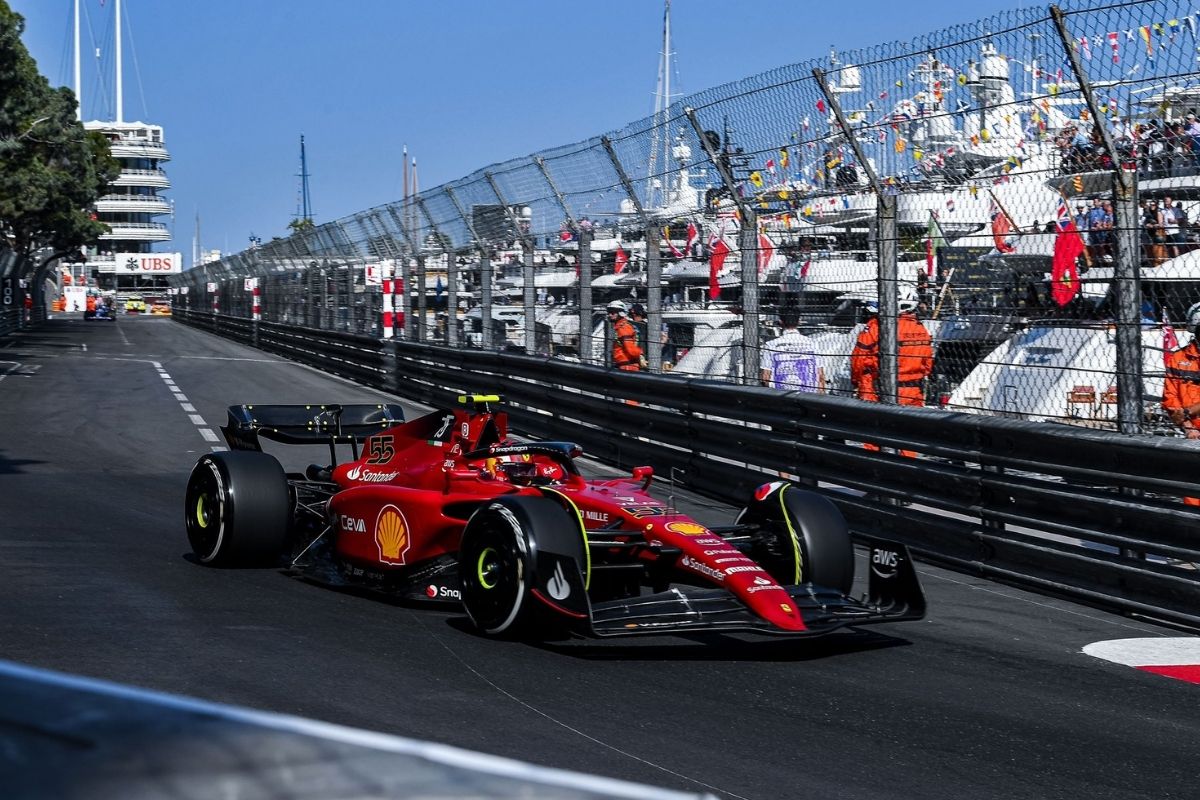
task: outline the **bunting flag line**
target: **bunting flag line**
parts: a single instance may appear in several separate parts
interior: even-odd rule
[[[696,244],[699,238],[699,230],[694,222],[689,222],[687,229],[687,238],[684,249],[686,253],[692,253],[694,245]]]
[[[789,153],[787,147],[781,147],[779,154],[780,157],[779,162],[781,169],[787,169],[790,162]]]
[[[990,202],[990,211],[991,225],[994,243],[998,253],[1011,253],[1016,249],[1007,241],[1007,235],[1014,227],[1012,222],[993,197]]]
[[[1119,64],[1119,34],[1116,32],[1110,32],[1106,35],[1112,51],[1112,64]]]

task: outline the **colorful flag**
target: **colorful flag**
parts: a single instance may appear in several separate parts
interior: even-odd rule
[[[811,257],[803,264],[800,271],[800,275],[801,279],[806,279],[808,275],[811,264]]]
[[[940,233],[939,227],[936,222],[936,215],[931,210],[929,220],[926,243],[926,275],[931,278],[935,273],[935,268],[938,249],[945,246],[945,242]]]
[[[720,291],[718,279],[718,274],[731,250],[722,238],[718,238],[712,247],[710,261],[709,289],[710,299],[718,299],[720,295]]]
[[[1109,32],[1107,36],[1112,52],[1112,63],[1115,64],[1119,63],[1119,34],[1116,32]]]
[[[559,234],[560,242],[569,242],[575,240],[575,234],[571,230],[567,229],[562,229]]]
[[[1016,249],[1007,242],[1007,235],[1014,227],[1012,222],[993,198],[990,204],[990,214],[992,231],[995,247],[999,253],[1011,253]]]
[[[1175,332],[1169,321],[1165,308],[1164,307],[1162,318],[1162,353],[1164,366],[1168,366],[1169,354],[1179,347],[1179,343]]]
[[[818,112],[824,114],[826,111],[826,107],[823,99],[818,99],[816,103],[816,108]]]
[[[1079,39],[1081,47],[1083,53],[1089,61],[1092,57],[1092,56],[1088,37],[1084,36]]]
[[[762,188],[764,184],[763,178],[760,172],[756,170],[750,173],[749,180],[756,188]]]
[[[1154,48],[1151,36],[1151,30],[1149,26],[1141,26],[1137,29],[1140,35],[1146,45],[1147,57],[1152,58],[1154,57]]]
[[[622,274],[628,262],[628,258],[626,253],[620,245],[618,245],[615,258],[614,267],[614,274]]]
[[[788,148],[784,147],[780,149],[779,157],[780,155],[779,162],[780,168],[787,169],[790,162]]]
[[[955,209],[955,203],[953,198],[947,198],[946,205],[948,213],[953,213]]]
[[[663,230],[663,236],[664,240],[667,244],[672,257],[678,260],[684,258],[684,252],[678,249],[671,240],[669,234],[669,227],[665,227]]]
[[[692,253],[694,246],[698,240],[699,236],[699,230],[694,222],[689,222],[687,229],[687,238],[684,249],[686,253]]]
[[[760,232],[758,239],[758,246],[757,261],[759,276],[762,277],[774,253],[775,249],[771,241],[764,232]]]
[[[1080,293],[1081,288],[1076,263],[1077,258],[1085,252],[1085,246],[1070,214],[1064,198],[1060,197],[1056,213],[1056,226],[1058,230],[1055,240],[1051,274],[1051,296],[1059,306],[1065,306]]]

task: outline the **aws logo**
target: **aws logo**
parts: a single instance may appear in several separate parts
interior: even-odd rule
[[[387,505],[380,511],[375,527],[375,538],[381,562],[396,565],[406,565],[406,555],[411,543],[409,526],[402,512],[395,505]]]

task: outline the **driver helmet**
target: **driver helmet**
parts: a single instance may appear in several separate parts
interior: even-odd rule
[[[622,315],[626,315],[627,309],[626,305],[622,301],[616,300],[608,303],[606,307],[606,312],[616,312]]]
[[[497,465],[510,482],[520,485],[530,485],[538,475],[538,464],[532,461],[521,461],[502,462]]]

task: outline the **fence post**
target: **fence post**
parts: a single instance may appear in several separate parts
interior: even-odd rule
[[[522,245],[523,259],[523,310],[525,323],[524,327],[525,331],[524,350],[527,355],[536,354],[536,312],[534,304],[535,293],[534,248],[528,232],[517,218],[514,211],[503,195],[491,172],[484,172],[485,177],[503,208]],[[490,325],[491,319],[485,321]]]
[[[753,208],[740,196],[736,183],[727,163],[719,157],[698,121],[694,108],[686,107],[684,111],[709,159],[718,172],[723,184],[737,207],[741,217],[741,227],[739,235],[739,247],[741,254],[743,325],[742,348],[742,381],[748,385],[757,385],[760,359],[760,324],[758,316],[757,229],[757,215]]]
[[[1116,365],[1118,426],[1122,433],[1137,434],[1142,432],[1143,404],[1140,267],[1140,226],[1136,175],[1122,168],[1120,157],[1093,91],[1089,76],[1084,72],[1066,25],[1065,15],[1057,5],[1050,5],[1050,12],[1061,41],[1102,141],[1113,165],[1113,182],[1115,245],[1114,280],[1116,296]]]
[[[551,190],[563,214],[569,230],[576,235],[578,248],[577,265],[579,334],[577,347],[582,364],[591,362],[592,306],[590,256],[591,228],[587,226],[585,246],[585,231],[571,211],[550,172],[544,158],[538,154],[534,160]],[[588,269],[583,269],[586,264]]]
[[[651,222],[646,225],[645,232],[647,248],[647,312],[645,340],[642,344],[643,354],[646,359],[648,371],[652,373],[659,373],[662,369],[662,348],[660,338],[662,322],[661,252],[660,243],[662,232],[656,223]]]
[[[444,342],[447,346],[454,346],[456,337],[453,332],[452,322],[456,321],[454,304],[456,303],[457,291],[456,286],[457,276],[455,255],[449,243],[449,237],[444,235],[431,216],[423,198],[418,196],[416,202],[438,242],[446,261],[446,280],[447,304],[446,327]]]
[[[897,195],[884,191],[879,179],[848,124],[836,95],[827,84],[824,70],[816,66],[812,73],[826,101],[833,112],[842,131],[876,196],[878,228],[877,245],[878,263],[877,290],[879,310],[879,370],[876,389],[879,402],[897,404],[898,334]]]
[[[485,351],[491,348],[491,283],[492,279],[490,255],[485,245],[480,239],[472,220],[467,214],[457,195],[452,187],[447,186],[445,190],[447,195],[451,200],[469,233],[474,244],[480,256],[481,339],[481,346]],[[457,295],[451,295],[455,300]],[[454,316],[458,315],[455,309]]]
[[[579,353],[582,364],[593,364],[593,296],[592,291],[593,269],[591,250],[593,231],[590,221],[585,220],[580,223],[578,231],[578,257],[577,267],[579,275],[579,318],[580,322],[579,341]]]

